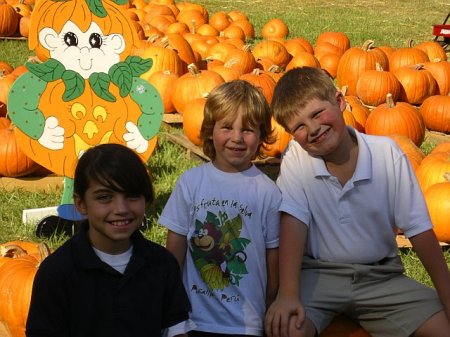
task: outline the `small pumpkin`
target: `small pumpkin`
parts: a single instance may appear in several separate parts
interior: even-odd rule
[[[19,177],[28,175],[36,171],[40,166],[24,153],[24,151],[19,147],[14,131],[16,126],[11,125],[8,127],[0,129],[0,139],[2,140],[0,144],[0,176],[13,177]]]
[[[419,109],[419,110],[423,117],[426,126],[429,130],[436,131],[444,133],[450,133],[450,92],[449,95],[444,96],[442,95],[434,95],[429,97],[424,100]]]
[[[274,157],[280,157],[286,148],[288,144],[292,139],[292,135],[287,132],[273,117],[272,122],[273,131],[276,141],[272,144],[265,144],[261,149],[261,153],[267,156]]]
[[[192,100],[188,105],[184,111],[183,116],[183,131],[185,136],[195,145],[200,146],[202,145],[202,141],[200,138],[200,133],[201,127],[204,117],[204,109],[208,93],[206,93],[203,97]]]
[[[262,37],[266,39],[277,38],[286,38],[289,34],[289,28],[287,24],[280,18],[272,18],[264,24],[263,29],[262,27],[261,33]]]

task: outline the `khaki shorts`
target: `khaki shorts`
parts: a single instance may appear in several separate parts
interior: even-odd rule
[[[386,259],[372,265],[334,263],[318,261],[304,256],[301,278],[301,301],[305,308],[307,317],[312,321],[319,333],[323,331],[337,314],[343,314],[358,321],[373,337],[396,337],[409,336],[424,322],[443,308],[435,290],[405,276],[403,267],[399,257]]]

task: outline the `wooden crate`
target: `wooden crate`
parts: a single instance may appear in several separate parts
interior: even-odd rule
[[[47,175],[49,176],[36,177],[30,176],[18,178],[4,177],[0,177],[0,188],[7,190],[10,190],[18,188],[28,191],[51,191],[55,190],[59,188],[63,188],[63,177],[55,175]]]

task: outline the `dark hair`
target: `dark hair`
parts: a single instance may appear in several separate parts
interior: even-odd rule
[[[291,69],[284,74],[277,83],[274,92],[271,107],[275,120],[286,129],[288,121],[311,101],[317,99],[331,102],[335,105],[335,100],[337,89],[328,73],[320,68],[306,66]]]
[[[137,154],[132,150],[123,145],[110,143],[98,145],[88,149],[81,157],[78,162],[75,170],[74,181],[74,191],[80,198],[84,197],[86,191],[89,187],[91,181],[95,181],[115,191],[135,195],[143,195],[148,204],[154,201],[154,196],[153,187],[145,164]]]
[[[233,80],[222,84],[213,89],[207,98],[204,111],[204,118],[202,123],[200,137],[203,143],[203,151],[211,160],[215,159],[216,154],[212,138],[213,131],[215,123],[223,119],[230,121],[235,121],[239,108],[242,109],[243,124],[259,129],[261,134],[260,139],[263,144],[258,147],[255,157],[260,154],[260,148],[266,144],[273,144],[276,139],[272,132],[271,115],[270,107],[261,89],[244,80]]]

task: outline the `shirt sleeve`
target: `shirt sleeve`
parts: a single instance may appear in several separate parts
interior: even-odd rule
[[[191,214],[191,208],[192,202],[188,188],[188,184],[185,184],[186,176],[184,173],[177,182],[158,220],[161,225],[178,234],[187,236],[189,219],[187,215]]]

